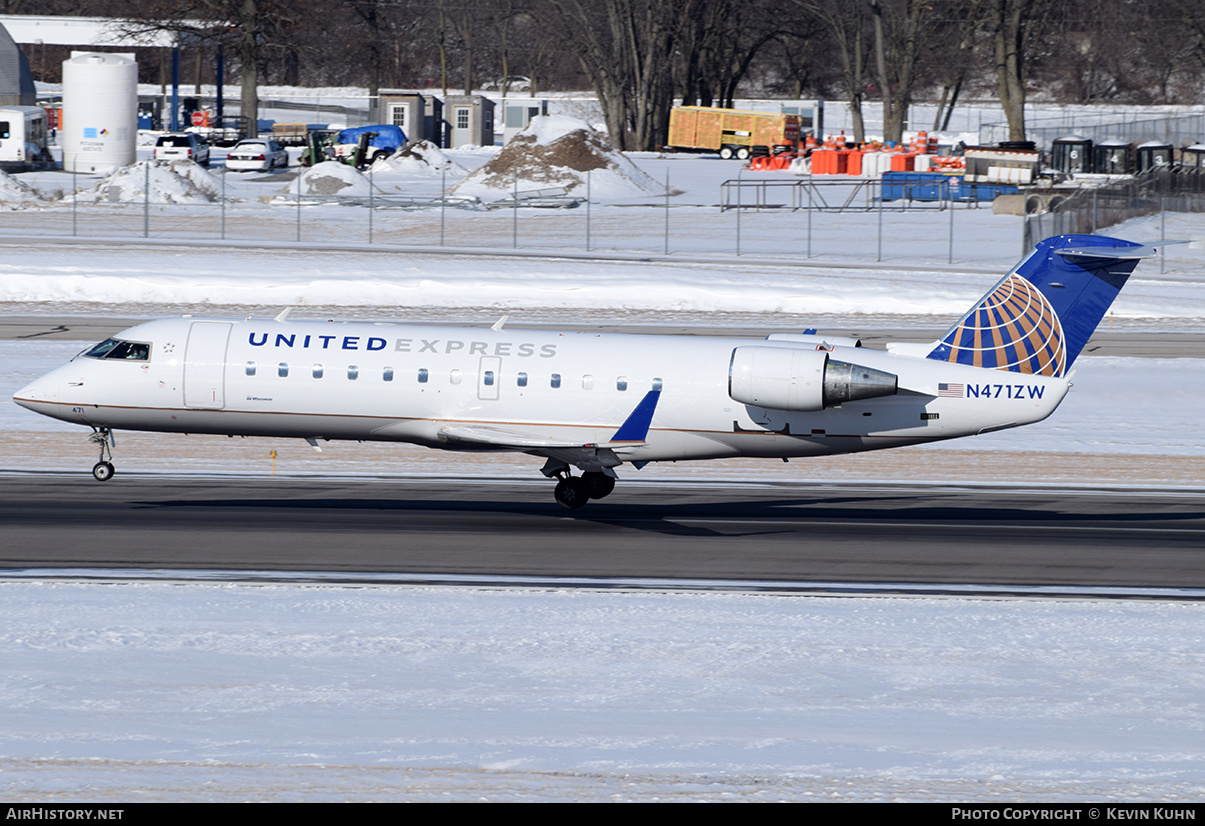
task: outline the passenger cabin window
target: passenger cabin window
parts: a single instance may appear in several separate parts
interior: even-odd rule
[[[120,360],[149,361],[150,343],[131,342],[113,338],[100,343],[84,353],[84,357],[111,360]]]
[[[253,361],[246,362],[245,371],[247,376],[255,376],[257,368],[257,362]]]
[[[593,375],[587,374],[582,377],[582,389],[589,390],[593,389],[594,383]]]
[[[561,375],[558,373],[551,374],[550,385],[553,388],[559,388],[561,385]]]
[[[392,367],[384,367],[383,370],[383,381],[389,382],[393,381],[394,375],[394,371]]]
[[[626,377],[621,376],[617,378],[616,385],[618,391],[626,391],[628,388],[628,381]]]
[[[284,378],[288,376],[289,370],[289,364],[281,362],[278,366],[278,376]]]
[[[349,380],[354,380],[358,379],[358,366],[354,365],[349,365],[347,371],[347,376]]]
[[[427,368],[420,368],[418,371],[418,383],[427,383],[429,378],[429,372]]]
[[[519,372],[517,375],[517,385],[521,387],[527,386],[528,380],[528,376],[526,372]]]
[[[319,379],[323,378],[324,372],[324,366],[321,364],[315,364],[312,369],[312,374],[314,379]]]
[[[493,386],[495,381],[495,374],[493,370],[488,370],[484,372],[483,382],[485,386]]]
[[[450,373],[450,383],[453,385],[459,385],[461,382],[462,374],[460,369],[453,369]]]
[[[663,382],[661,378],[654,378],[652,384],[652,390],[657,391],[662,390]]]

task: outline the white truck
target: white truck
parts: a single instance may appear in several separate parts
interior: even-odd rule
[[[45,110],[36,106],[13,106],[0,109],[0,168],[16,171],[50,166],[53,162],[48,146],[47,119]]]

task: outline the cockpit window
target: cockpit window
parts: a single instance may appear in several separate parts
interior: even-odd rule
[[[100,359],[115,360],[148,361],[150,352],[150,344],[146,343],[124,341],[119,339],[108,339],[84,353],[84,357]]]

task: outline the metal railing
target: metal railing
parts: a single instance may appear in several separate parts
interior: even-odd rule
[[[1205,113],[1179,114],[1139,117],[1130,117],[1109,113],[1073,113],[1063,117],[1039,119],[1026,122],[1026,138],[1047,151],[1055,140],[1073,135],[1090,139],[1095,143],[1107,140],[1123,140],[1135,143],[1150,141],[1160,141],[1178,146],[1205,141]],[[990,123],[981,125],[979,132],[980,145],[988,146],[1009,140],[1010,135],[1008,123]]]

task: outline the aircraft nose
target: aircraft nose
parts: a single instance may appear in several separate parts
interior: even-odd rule
[[[38,403],[53,402],[58,401],[61,387],[61,379],[56,370],[36,379],[17,391],[12,398],[14,402],[28,409],[37,410]]]

